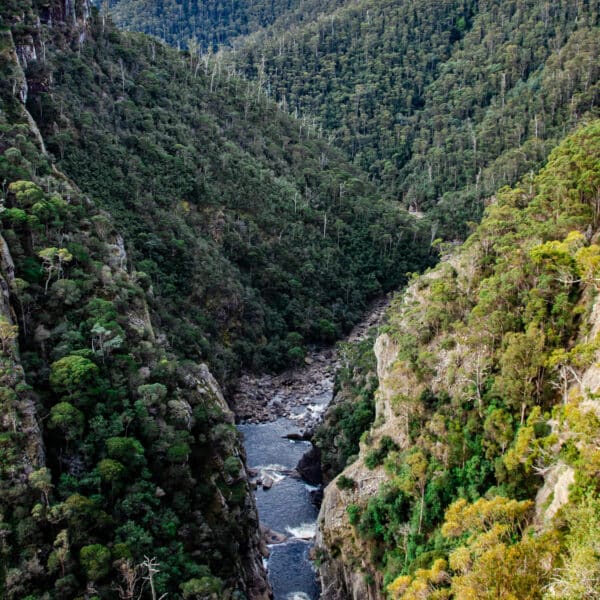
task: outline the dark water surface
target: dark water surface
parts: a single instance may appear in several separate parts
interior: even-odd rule
[[[284,436],[288,433],[297,432],[298,428],[292,420],[282,418],[273,422],[258,424],[242,424],[238,426],[244,437],[249,467],[260,472],[260,477],[269,476],[275,481],[270,491],[259,488],[256,492],[256,500],[261,523],[273,530],[286,535],[289,540],[283,543],[269,546],[271,554],[268,560],[267,566],[275,600],[317,600],[321,594],[315,569],[309,559],[309,553],[316,528],[318,511],[311,502],[310,491],[315,489],[301,480],[289,476],[285,473],[294,469],[301,457],[311,447],[309,442],[288,440]]]

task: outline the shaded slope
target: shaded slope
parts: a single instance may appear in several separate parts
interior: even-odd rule
[[[326,13],[344,0],[264,0],[258,1],[238,0],[234,2],[221,0],[194,0],[190,2],[182,0],[110,0],[109,5],[109,13],[119,27],[154,35],[177,47],[187,47],[191,39],[203,50],[211,51],[231,43],[235,38],[248,34],[275,23],[279,26],[309,20],[321,12]]]
[[[28,103],[61,167],[114,216],[125,237],[135,264],[144,272],[158,299],[156,307],[173,344],[207,358],[222,379],[237,371],[241,363],[254,368],[275,368],[301,358],[307,341],[331,341],[356,321],[368,298],[399,284],[407,271],[417,270],[428,261],[429,230],[380,198],[361,172],[344,161],[338,151],[305,130],[252,87],[225,71],[180,54],[144,36],[118,33],[98,20],[91,23],[91,33],[79,52],[53,51],[46,65],[35,63],[28,72],[34,92]]]
[[[150,597],[150,576],[157,594],[175,598],[204,589],[213,591],[223,598],[268,597],[268,587],[261,559],[258,519],[243,464],[243,450],[229,410],[219,388],[207,367],[172,351],[149,305],[152,295],[144,289],[144,275],[132,268],[111,216],[102,211],[53,165],[33,120],[23,105],[29,88],[17,56],[33,59],[52,32],[35,24],[37,13],[30,12],[24,28],[20,10],[13,14],[3,4],[2,21],[11,27],[0,32],[0,164],[0,413],[0,527],[2,531],[2,560],[0,566],[0,596],[5,599],[99,597]],[[61,2],[49,5],[58,30],[75,36],[85,31],[83,14],[71,21]]]

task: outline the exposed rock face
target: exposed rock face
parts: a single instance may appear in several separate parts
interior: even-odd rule
[[[14,390],[15,394],[11,403],[3,403],[2,418],[0,422],[0,431],[20,432],[22,441],[18,449],[21,458],[17,461],[19,472],[14,476],[24,483],[31,472],[43,466],[45,461],[44,446],[33,395],[25,384],[25,373],[19,359],[17,339],[2,331],[2,350],[0,354],[0,386],[5,390]],[[9,285],[14,278],[14,264],[7,244],[3,236],[0,237],[0,319],[9,326],[13,326],[16,321],[13,308],[10,302]]]
[[[364,454],[362,446],[359,458],[345,469],[342,474],[356,482],[354,489],[342,490],[337,487],[335,479],[326,487],[319,516],[319,527],[316,539],[317,554],[322,561],[319,570],[322,587],[322,599],[327,600],[376,600],[382,597],[378,591],[383,587],[369,561],[369,553],[363,541],[358,538],[348,519],[347,508],[350,504],[359,503],[375,494],[386,477],[382,467],[370,470],[364,465]],[[397,418],[391,409],[391,391],[385,384],[389,369],[396,359],[397,349],[392,340],[385,333],[377,338],[375,346],[380,384],[376,400],[376,423],[384,423],[381,428],[374,427],[371,433],[378,438],[382,436],[397,433]]]
[[[563,463],[558,463],[547,472],[544,478],[544,485],[539,491],[536,497],[536,508],[538,515],[542,521],[542,525],[550,521],[561,507],[568,502],[569,494],[569,486],[574,482],[575,472],[573,468]]]
[[[367,468],[364,461],[367,448],[362,443],[359,458],[341,473],[356,483],[352,489],[338,489],[335,480],[326,487],[320,514],[316,545],[324,600],[384,600],[386,596],[381,576],[371,560],[369,546],[355,533],[346,509],[352,504],[365,505],[387,478],[382,467]],[[390,436],[401,450],[407,448],[411,404],[406,400],[423,392],[423,383],[417,380],[398,356],[399,348],[390,336],[383,332],[376,340],[374,348],[377,359],[378,390],[376,394],[376,419],[369,433],[372,448],[376,446],[383,435]],[[457,394],[469,382],[478,386],[478,377],[491,354],[491,349],[483,343],[475,343],[456,334],[452,343],[443,347],[436,340],[423,344],[422,349],[435,355],[435,366],[427,383],[434,392],[445,390]],[[536,496],[536,529],[542,530],[549,526],[556,513],[569,502],[569,491],[575,480],[575,469],[563,461],[557,452],[561,445],[557,442],[555,455],[546,457],[548,466],[543,472],[543,483]],[[600,402],[596,399],[600,386],[600,351],[596,350],[589,367],[578,373],[573,369],[571,382],[563,401],[576,402],[579,411],[600,414]],[[437,269],[422,276],[419,281],[431,281],[441,269],[453,269],[464,288],[459,291],[468,296],[471,292],[472,256],[465,250],[441,264]],[[589,307],[586,325],[579,328],[582,333],[579,343],[594,343],[600,334],[600,301],[592,302],[588,290],[580,302],[582,307]],[[394,309],[399,322],[412,308],[428,302],[418,285],[411,285]],[[549,421],[558,440],[573,439],[575,444],[579,444],[566,423]]]
[[[320,452],[319,448],[313,445],[310,450],[307,451],[300,460],[296,468],[299,474],[304,480],[313,485],[320,485],[323,481],[320,459]]]
[[[272,597],[269,582],[261,559],[269,554],[264,539],[264,532],[260,529],[258,515],[250,481],[250,477],[246,469],[246,457],[242,447],[237,445],[230,451],[237,455],[244,466],[237,477],[245,483],[245,501],[242,507],[237,507],[231,510],[223,498],[221,505],[221,516],[223,520],[244,524],[246,537],[239,549],[239,570],[242,587],[250,600],[268,600]],[[217,405],[223,413],[226,421],[233,424],[235,419],[233,414],[226,401],[219,385],[206,364],[190,365],[188,362],[183,380],[194,396],[205,402]],[[215,456],[216,461],[220,460],[221,456]]]

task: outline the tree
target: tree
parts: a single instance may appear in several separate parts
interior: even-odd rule
[[[445,560],[441,559],[437,559],[433,564],[430,569],[418,569],[413,576],[409,576],[405,575],[397,577],[392,583],[387,586],[387,590],[393,600],[420,600],[425,598],[433,600],[445,600],[450,597],[450,590],[445,588],[451,580],[448,570],[448,566]]]
[[[498,496],[488,500],[482,498],[471,504],[462,499],[455,502],[447,510],[442,532],[445,537],[458,538],[467,534],[466,541],[450,553],[449,564],[455,574],[451,582],[452,595],[457,598],[490,600],[520,598],[531,600],[540,599],[557,551],[556,537],[551,533],[536,536],[527,529],[534,503],[530,501],[518,501]]]
[[[48,423],[49,430],[56,429],[61,431],[67,441],[71,441],[80,438],[84,427],[85,417],[81,411],[68,402],[60,402],[52,407],[50,411],[50,417]]]
[[[427,484],[428,461],[424,453],[419,449],[415,449],[408,454],[404,460],[399,479],[399,484],[401,489],[408,494],[415,495],[420,499],[419,518],[418,533],[421,533],[423,517],[425,497],[425,491]]]
[[[106,440],[106,446],[109,457],[115,459],[128,466],[133,467],[140,466],[145,462],[144,455],[144,447],[137,439],[130,437],[111,437]]]
[[[40,187],[31,181],[20,180],[14,182],[9,185],[9,192],[13,194],[18,205],[23,208],[28,208],[32,206],[36,203],[42,201],[44,197],[43,192]]]
[[[161,600],[168,595],[166,593],[157,598],[157,592],[156,592],[154,576],[161,571],[157,568],[160,566],[156,558],[150,558],[145,555],[143,563],[141,563],[142,567],[146,569],[146,575],[143,579],[149,583],[151,592],[152,600]]]
[[[106,546],[99,544],[91,544],[83,547],[80,552],[80,562],[89,580],[95,582],[100,580],[108,575],[110,568],[110,561],[111,555],[110,551]]]
[[[56,392],[61,392],[65,391],[71,395],[87,386],[91,385],[96,379],[99,373],[98,367],[90,360],[84,357],[76,355],[68,355],[51,364],[50,383]]]
[[[91,331],[92,337],[92,350],[101,355],[103,360],[115,350],[121,347],[124,341],[124,336],[121,329],[117,324],[114,329],[110,329],[98,323],[95,323]]]
[[[544,349],[545,335],[535,327],[531,327],[524,333],[508,333],[505,337],[505,349],[500,359],[501,375],[497,380],[496,386],[500,394],[504,396],[508,405],[513,406],[520,404],[521,424],[525,422],[526,407],[532,404],[533,400],[541,395],[540,382],[540,377],[545,360]]]
[[[223,583],[220,579],[212,576],[205,576],[203,577],[189,580],[181,585],[184,600],[217,600],[222,597]]]
[[[15,325],[11,325],[4,316],[0,316],[0,346],[2,350],[2,353],[6,355],[12,352],[14,342],[18,336],[18,327]]]
[[[60,567],[61,576],[64,577],[65,573],[66,564],[70,557],[70,547],[68,531],[67,529],[62,529],[57,535],[53,544],[53,550],[48,559],[48,567],[52,572],[57,566]]]
[[[484,444],[486,447],[486,456],[489,460],[498,453],[503,455],[506,449],[513,439],[514,433],[511,414],[502,409],[493,409],[486,418],[484,424],[484,430],[486,437]]]
[[[38,252],[38,256],[42,259],[47,275],[44,291],[47,293],[49,284],[55,273],[58,280],[62,277],[64,265],[72,261],[74,256],[65,248],[48,247]]]
[[[43,467],[35,471],[34,471],[29,474],[29,482],[34,489],[41,491],[46,505],[49,506],[49,494],[53,488],[50,470],[46,467]]]
[[[100,475],[103,481],[113,484],[119,481],[120,479],[126,471],[125,467],[118,461],[111,459],[103,459],[98,463],[97,468]]]

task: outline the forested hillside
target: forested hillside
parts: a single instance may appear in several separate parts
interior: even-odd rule
[[[598,194],[600,189],[600,122],[595,121],[566,139],[551,155],[545,169],[498,193],[478,228],[460,249],[449,254],[436,268],[415,279],[405,293],[399,295],[388,312],[388,322],[375,345],[379,383],[376,415],[372,428],[361,437],[361,453],[327,489],[320,518],[322,534],[320,559],[326,599],[358,597],[412,600],[419,598],[562,598],[596,598],[600,579],[598,544],[600,529],[598,362],[600,321],[597,296],[600,265]],[[369,388],[362,382],[363,393],[353,395],[355,408],[362,413]],[[319,441],[327,457],[339,444],[322,435]],[[352,403],[346,402],[344,415],[353,414]],[[362,356],[355,374],[368,365]]]
[[[597,1],[543,3],[536,0],[502,1],[498,0],[429,2],[422,0],[362,0],[345,5],[312,22],[287,30],[272,28],[248,38],[238,45],[235,54],[227,57],[247,76],[254,79],[290,111],[309,116],[360,166],[383,185],[388,196],[415,210],[433,210],[446,235],[461,233],[466,220],[480,218],[483,200],[502,185],[514,183],[521,175],[539,166],[553,146],[588,112],[596,113],[599,102],[599,6]]]
[[[235,50],[216,57],[255,82],[287,111],[301,116],[346,153],[350,160],[367,172],[388,198],[416,211],[432,211],[444,237],[464,236],[467,221],[480,219],[485,198],[543,163],[549,152],[586,114],[597,114],[599,101],[599,6],[597,0],[542,2],[535,0],[446,0],[438,3],[425,0],[350,0],[334,2],[275,3],[280,16],[267,27],[254,21],[236,31],[247,35],[233,41]],[[216,13],[189,19],[186,9],[176,10],[168,3],[122,0],[115,10],[122,25],[156,33],[174,44],[185,44],[192,35],[189,22],[215,28]],[[153,22],[166,23],[172,30],[163,36]],[[228,8],[215,30],[230,20]]]
[[[224,395],[243,369],[254,373],[303,364],[310,345],[334,343],[357,322],[370,300],[408,283],[390,307],[382,335],[340,348],[335,400],[316,436],[326,478],[337,478],[325,493],[317,553],[326,599],[596,598],[600,583],[599,338],[600,241],[599,2],[514,0],[331,0],[233,1],[123,0],[93,9],[88,0],[7,0],[0,7],[0,597],[10,600],[183,599],[268,600],[270,593],[262,558],[266,554],[241,442]],[[120,31],[110,21],[108,9],[129,28],[146,30],[188,50],[182,53],[153,37]],[[447,241],[465,236],[461,249]]]
[[[377,191],[357,168],[344,161],[339,151],[300,126],[255,89],[226,71],[207,66],[195,55],[187,57],[142,35],[117,33],[100,19],[91,22],[86,40],[76,52],[47,48],[47,63],[35,62],[28,72],[32,89],[27,103],[60,167],[115,218],[136,268],[145,273],[145,286],[153,290],[156,311],[173,346],[208,360],[219,379],[226,382],[242,365],[256,369],[279,367],[302,360],[306,342],[331,342],[358,319],[369,298],[401,283],[406,273],[421,268],[429,259],[429,225],[416,222],[403,211],[379,198]]]
[[[0,37],[0,199],[0,528],[1,532],[0,597],[10,600],[93,598],[139,598],[142,593],[191,598],[207,592],[229,600],[244,595],[267,599],[268,586],[261,562],[258,520],[243,464],[244,454],[231,414],[209,369],[187,354],[173,352],[153,310],[146,276],[132,266],[112,216],[101,210],[54,165],[37,128],[24,106],[30,86],[21,67],[25,57],[33,70],[36,53],[51,49],[54,35],[78,35],[86,30],[82,13],[74,22],[59,3],[50,6],[57,31],[38,26],[36,12],[22,13],[32,7],[21,4],[15,14],[3,3]]]
[[[320,13],[325,13],[343,3],[344,0],[233,0],[159,0],[111,0],[105,5],[97,1],[98,7],[108,12],[118,26],[160,37],[172,45],[184,48],[198,46],[205,51],[216,51],[219,47],[230,44],[235,37],[246,35],[277,22],[279,26],[310,20]]]

